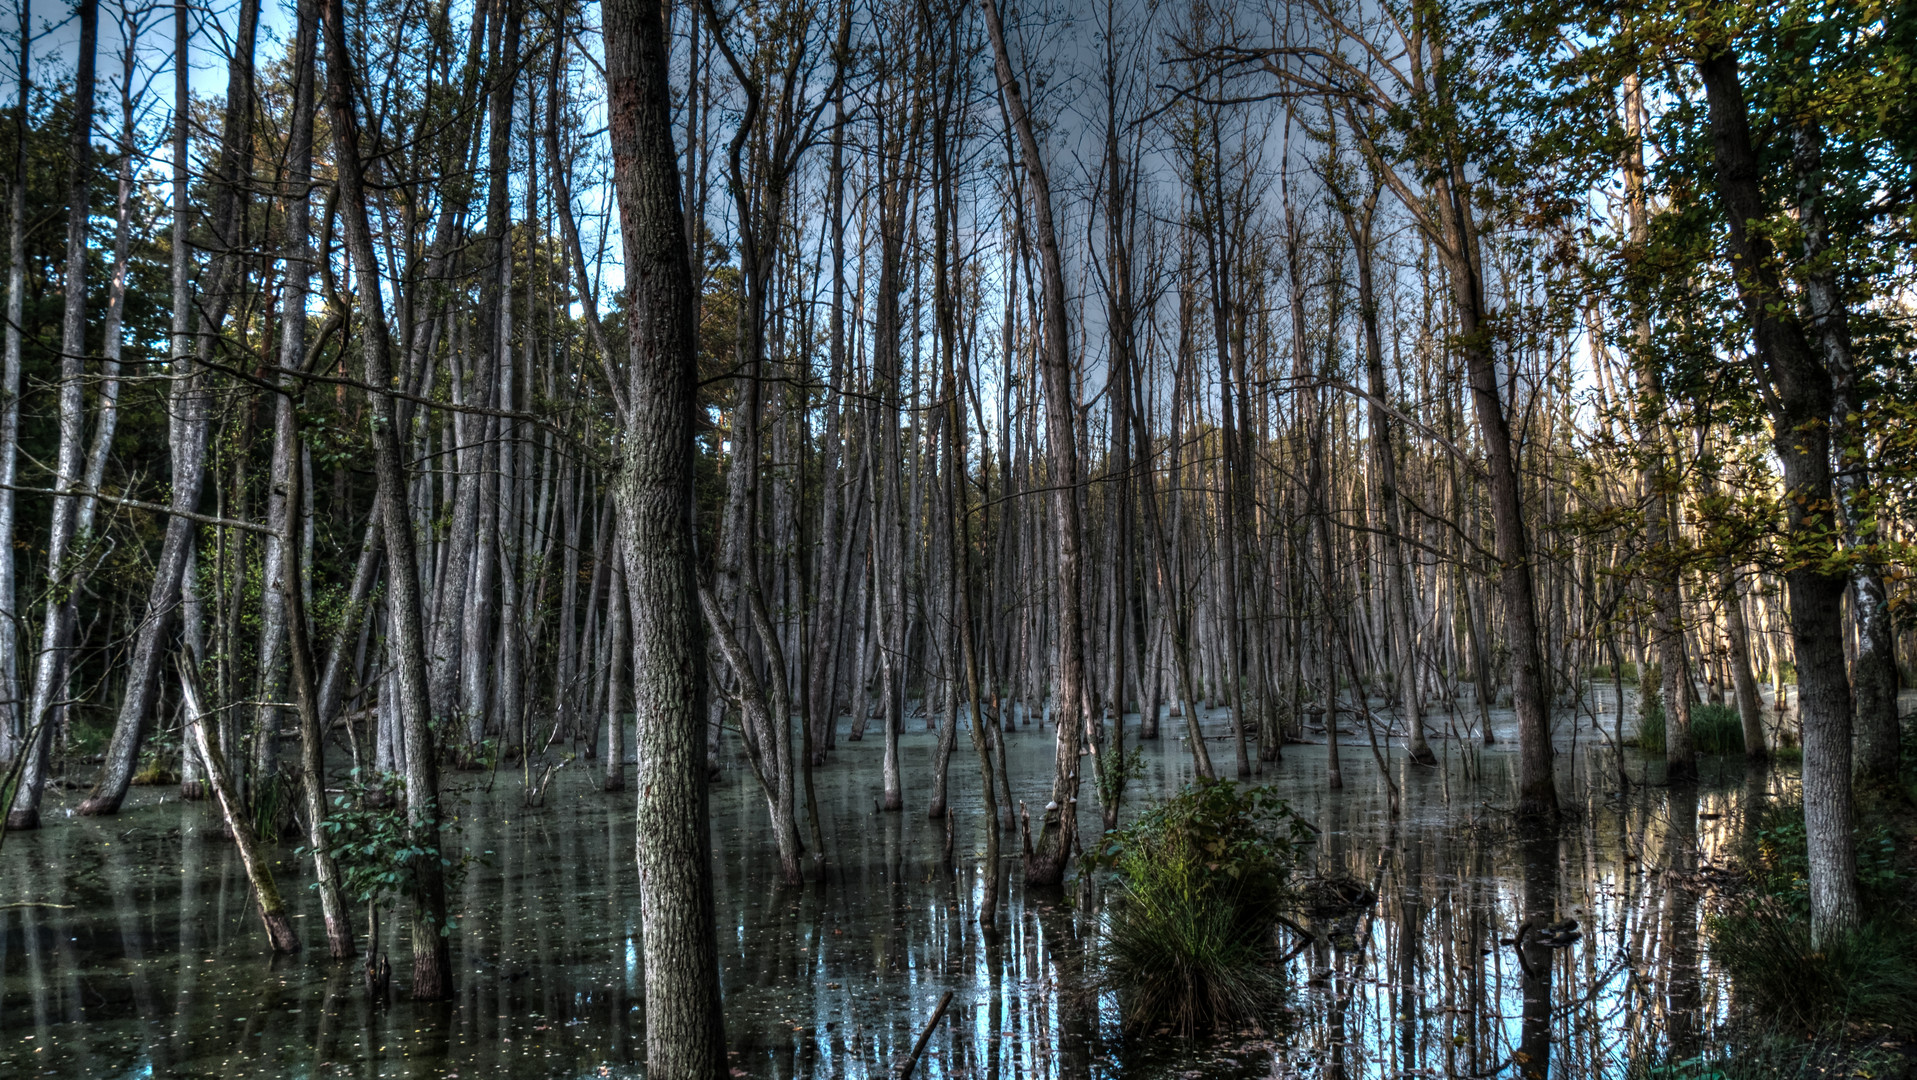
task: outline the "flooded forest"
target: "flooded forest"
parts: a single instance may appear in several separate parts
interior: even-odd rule
[[[6,235],[0,456],[0,1077],[739,1078],[1694,1080],[1917,1077],[1917,14],[1910,1],[1002,0],[8,0],[0,14],[0,224]]]

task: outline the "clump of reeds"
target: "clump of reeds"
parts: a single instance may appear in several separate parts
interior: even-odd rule
[[[1125,1026],[1134,1030],[1168,1028],[1187,1036],[1255,1020],[1276,1006],[1282,994],[1275,929],[1281,910],[1293,900],[1292,876],[1298,849],[1310,841],[1311,830],[1267,788],[1242,788],[1229,782],[1201,781],[1149,811],[1130,827],[1110,835],[1094,860],[1116,871],[1116,890],[1103,933],[1103,959],[1120,996]]]

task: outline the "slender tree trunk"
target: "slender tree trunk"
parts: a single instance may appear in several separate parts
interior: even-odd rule
[[[378,507],[388,566],[386,600],[393,615],[391,646],[401,714],[408,833],[412,845],[423,852],[410,865],[414,909],[412,921],[413,997],[417,1000],[441,1000],[453,994],[445,884],[442,870],[436,755],[432,731],[417,558],[399,437],[399,419],[394,397],[376,390],[368,394],[367,411],[374,452]],[[322,0],[328,77],[327,102],[333,134],[339,201],[347,251],[357,276],[365,386],[375,388],[392,386],[394,377],[380,275],[369,223],[356,94],[354,61],[344,23],[343,0]]]
[[[281,593],[284,605],[292,680],[299,719],[301,758],[301,785],[307,828],[307,845],[311,851],[331,958],[342,959],[356,954],[351,919],[340,890],[340,877],[331,849],[331,837],[327,828],[324,747],[315,664],[308,630],[303,592],[304,569],[295,526],[299,518],[301,470],[294,468],[288,471],[284,499],[292,509],[284,518],[280,539],[284,556],[279,577],[266,579],[265,586]],[[304,43],[310,60],[317,16],[316,5],[309,0],[300,4],[299,41]],[[289,441],[297,447],[299,439],[296,423],[290,423]]]
[[[1762,701],[1750,659],[1750,635],[1745,618],[1743,595],[1730,561],[1727,557],[1720,561],[1719,574],[1720,596],[1726,615],[1726,632],[1729,640],[1730,660],[1737,704],[1742,724],[1746,757],[1752,761],[1763,761],[1770,756],[1762,720]]]
[[[279,366],[283,372],[298,372],[304,367],[311,260],[309,233],[317,25],[316,0],[301,0],[297,7],[293,58],[294,94],[289,122],[282,196],[285,202],[282,242],[285,272],[281,296]],[[262,555],[261,617],[257,655],[257,735],[263,750],[256,756],[264,780],[274,757],[264,749],[276,743],[281,711],[271,703],[282,698],[282,651],[288,632],[285,592],[274,584],[282,579],[287,559],[298,560],[298,552],[287,554],[285,544],[299,542],[289,523],[300,518],[300,508],[288,493],[299,491],[300,453],[293,395],[297,389],[291,377],[281,377],[281,393],[275,396],[274,439],[268,499],[268,522],[273,531],[265,539]],[[345,940],[350,955],[350,927]]]
[[[1081,590],[1081,529],[1078,493],[1078,461],[1072,362],[1062,257],[1053,223],[1052,197],[1046,165],[1013,71],[996,0],[986,0],[984,13],[994,52],[1001,102],[1021,147],[1026,195],[1033,218],[1033,236],[1040,253],[1044,344],[1039,354],[1046,401],[1046,424],[1055,537],[1058,547],[1055,587],[1057,596],[1055,732],[1057,751],[1052,793],[1036,849],[1024,860],[1028,884],[1055,885],[1062,882],[1076,844],[1080,736],[1090,720],[1085,695]]]
[[[235,842],[254,894],[255,902],[273,952],[287,954],[299,951],[300,943],[294,932],[268,863],[260,851],[247,809],[234,789],[217,739],[209,736],[210,720],[192,668],[198,660],[188,655],[181,660],[182,692],[189,719],[187,726],[207,767],[207,773],[216,799]]]
[[[1411,560],[1403,537],[1396,453],[1387,396],[1373,267],[1374,246],[1373,223],[1379,191],[1375,185],[1359,208],[1341,205],[1356,257],[1358,295],[1367,373],[1369,438],[1376,475],[1376,496],[1382,521],[1386,631],[1391,647],[1394,688],[1406,729],[1408,757],[1420,765],[1436,765],[1436,758],[1428,744],[1418,693],[1418,668],[1412,618]]]
[[[625,697],[627,682],[626,662],[630,646],[627,623],[629,609],[622,558],[615,554],[608,584],[607,624],[605,631],[605,710],[606,738],[603,785],[604,791],[617,792],[626,789],[624,725]]]
[[[18,99],[15,111],[11,177],[9,181],[7,299],[4,329],[4,366],[0,368],[0,536],[13,537],[16,529],[16,493],[20,414],[19,399],[21,376],[26,263],[25,245],[28,165],[27,140],[32,82],[31,5],[20,5],[18,66],[16,72]],[[14,618],[0,618],[0,761],[13,761],[22,751],[27,732],[20,703],[19,632]],[[0,612],[17,612],[18,589],[14,545],[0,543]]]
[[[47,589],[39,650],[35,659],[25,727],[37,733],[25,753],[6,826],[13,831],[39,828],[39,804],[47,777],[49,751],[56,728],[62,727],[69,680],[69,651],[78,609],[74,593],[81,571],[73,548],[81,496],[84,421],[83,382],[85,375],[88,229],[99,0],[79,0],[76,12],[79,23],[79,53],[76,71],[67,192],[67,227],[58,401],[59,431],[53,502],[46,558]]]

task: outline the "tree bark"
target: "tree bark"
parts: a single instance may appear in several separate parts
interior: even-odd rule
[[[9,184],[7,291],[3,364],[0,368],[0,536],[14,537],[16,526],[16,493],[20,415],[19,399],[21,376],[26,264],[25,245],[28,165],[27,140],[32,77],[30,4],[20,7],[18,66],[16,72],[18,99],[15,112],[11,178]],[[0,619],[0,761],[13,761],[22,752],[27,733],[19,700],[19,632],[14,618]],[[16,612],[18,587],[14,546],[0,543],[0,611]]]
[[[365,385],[369,387],[367,416],[374,450],[378,511],[387,560],[387,603],[392,616],[392,651],[404,750],[407,824],[411,845],[425,853],[414,858],[411,867],[414,903],[411,931],[414,965],[412,995],[417,1000],[443,1000],[453,993],[441,844],[436,753],[432,734],[417,556],[399,440],[399,423],[394,397],[382,391],[395,383],[378,261],[369,224],[359,119],[355,104],[355,61],[344,26],[343,0],[322,0],[328,80],[327,103],[332,127],[339,202],[347,252],[357,275]]]
[[[255,902],[271,947],[275,953],[287,954],[299,951],[300,943],[293,930],[270,868],[260,851],[247,808],[234,790],[218,740],[209,735],[210,720],[192,668],[199,660],[187,654],[181,658],[182,691],[189,720],[187,727],[206,765],[209,781],[228,827],[232,834],[253,891]]]
[[[1803,796],[1807,828],[1812,940],[1821,949],[1855,928],[1859,921],[1851,784],[1852,699],[1843,648],[1842,597],[1849,583],[1843,573],[1825,569],[1834,497],[1829,422],[1834,399],[1831,375],[1813,352],[1781,286],[1774,247],[1764,230],[1754,227],[1768,217],[1736,56],[1724,42],[1706,40],[1696,67],[1705,88],[1719,192],[1728,226],[1728,247],[1740,269],[1736,281],[1752,337],[1756,375],[1768,391],[1774,449],[1783,465],[1787,549],[1796,552],[1786,574],[1804,743]]]
[[[39,806],[47,776],[49,750],[56,727],[61,727],[69,683],[69,649],[78,607],[74,594],[81,573],[73,548],[82,498],[72,493],[81,489],[84,428],[83,382],[85,375],[88,229],[99,0],[79,0],[76,13],[79,23],[79,52],[76,70],[67,193],[67,225],[58,393],[58,444],[46,561],[47,590],[39,651],[35,658],[25,726],[36,733],[25,754],[6,825],[11,830],[32,830],[40,826]]]
[[[669,61],[659,7],[634,0],[608,0],[603,11],[612,154],[628,289],[628,387],[616,485],[632,625],[640,761],[637,771],[641,907],[645,930],[644,971],[648,1075],[659,1080],[722,1080],[728,1073],[719,987],[707,795],[704,646],[694,573],[693,480],[697,326],[670,111]]]
[[[1090,720],[1085,695],[1081,590],[1081,527],[1078,494],[1078,462],[1073,373],[1063,265],[1053,221],[1052,196],[1046,165],[1012,67],[996,0],[985,0],[984,13],[993,48],[1002,105],[1020,143],[1026,194],[1033,218],[1033,237],[1040,254],[1044,341],[1039,356],[1045,395],[1047,444],[1057,556],[1054,586],[1057,596],[1055,733],[1057,749],[1051,799],[1037,846],[1024,860],[1027,884],[1060,885],[1077,842],[1077,800],[1081,735]]]
[[[101,776],[79,809],[86,814],[116,814],[124,799],[135,766],[158,681],[172,617],[179,606],[192,548],[197,544],[197,525],[184,515],[196,513],[204,483],[209,401],[201,368],[214,356],[226,315],[242,287],[246,268],[238,235],[250,173],[254,87],[253,53],[258,27],[259,0],[243,0],[231,64],[211,225],[217,249],[212,262],[203,318],[197,338],[188,338],[187,225],[183,219],[175,219],[174,386],[170,396],[172,479],[168,503],[170,516],[127,673],[126,689]],[[175,207],[185,207],[188,190],[184,171],[175,172]],[[184,130],[176,132],[176,153],[185,156]],[[184,83],[179,84],[178,108],[184,124]]]

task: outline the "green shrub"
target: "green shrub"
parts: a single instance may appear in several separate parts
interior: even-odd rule
[[[1886,1077],[1896,1075],[1902,1056],[1896,1050],[1875,1046],[1851,1046],[1839,1037],[1808,1040],[1771,1030],[1741,1032],[1732,1038],[1690,1058],[1654,1064],[1643,1070],[1630,1073],[1648,1080],[1829,1080],[1840,1077]]]
[[[1155,1025],[1172,1026],[1187,1036],[1256,1018],[1276,1004],[1282,989],[1276,960],[1275,924],[1281,910],[1292,898],[1291,878],[1299,849],[1310,842],[1312,831],[1270,788],[1244,788],[1227,781],[1200,781],[1149,811],[1130,827],[1107,835],[1090,862],[1116,871],[1117,887],[1103,933],[1102,951],[1105,964],[1121,994],[1124,1024],[1133,1031]]]
[[[1768,899],[1746,904],[1708,921],[1712,953],[1731,977],[1740,1012],[1806,1035],[1834,1033],[1850,1025],[1888,1025],[1907,1031],[1917,1015],[1917,931],[1890,917],[1875,919],[1821,949],[1812,948],[1808,917],[1786,902]]]
[[[1637,744],[1646,754],[1662,755],[1666,748],[1665,714],[1663,709],[1661,697],[1657,692],[1653,683],[1645,683],[1647,688],[1640,699],[1640,717],[1637,728]]]
[[[1769,805],[1740,848],[1739,856],[1749,888],[1706,922],[1713,955],[1731,977],[1740,1015],[1804,1035],[1840,1034],[1844,1026],[1887,1024],[1908,1033],[1917,1019],[1917,931],[1896,906],[1905,882],[1891,830],[1881,822],[1860,826],[1854,834],[1858,879],[1866,920],[1858,930],[1819,950],[1811,947],[1809,925],[1808,847],[1802,804]]]
[[[450,859],[444,849],[413,842],[406,811],[381,797],[382,793],[403,788],[403,779],[396,773],[363,774],[358,767],[349,772],[343,793],[337,796],[323,824],[327,846],[341,874],[343,892],[358,903],[379,904],[394,898],[412,898],[418,893],[420,867],[428,860],[438,860],[446,892],[456,894],[468,865],[479,860],[471,856]],[[441,844],[446,844],[458,826],[457,819],[442,820]],[[444,937],[456,929],[456,921],[450,915],[440,931]],[[296,849],[297,856],[309,857],[312,849],[303,845]]]
[[[1691,731],[1693,746],[1697,752],[1707,754],[1742,754],[1744,747],[1741,716],[1734,708],[1715,704],[1704,704],[1694,707],[1691,713]],[[1647,689],[1637,731],[1637,745],[1648,754],[1662,754],[1666,751],[1667,737],[1666,717],[1660,695],[1653,690]]]
[[[1807,831],[1801,802],[1767,806],[1739,856],[1759,897],[1780,902],[1795,914],[1807,914],[1809,910]],[[1866,902],[1894,903],[1903,882],[1892,831],[1882,823],[1859,826],[1854,834],[1858,883]]]
[[[1592,667],[1589,674],[1589,678],[1594,681],[1609,681],[1613,679],[1613,667],[1608,664],[1597,664]],[[1628,684],[1637,682],[1638,676],[1636,665],[1629,661],[1624,661],[1618,668],[1620,681]]]
[[[1703,704],[1693,709],[1691,715],[1691,730],[1694,747],[1698,752],[1708,754],[1738,754],[1744,752],[1744,744],[1741,715],[1735,708],[1718,704]]]

